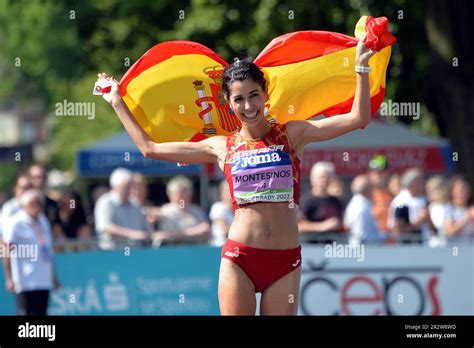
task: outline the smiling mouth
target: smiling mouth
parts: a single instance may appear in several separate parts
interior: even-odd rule
[[[258,110],[252,113],[242,113],[245,118],[249,120],[252,120],[257,118],[259,112]]]

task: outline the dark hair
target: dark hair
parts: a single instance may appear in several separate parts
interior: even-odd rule
[[[235,81],[242,81],[248,79],[252,80],[261,86],[262,90],[265,91],[266,89],[266,83],[263,72],[252,61],[253,59],[249,57],[243,60],[238,60],[228,66],[224,69],[222,86],[222,90],[226,98],[229,99],[230,93],[230,88],[231,84]]]

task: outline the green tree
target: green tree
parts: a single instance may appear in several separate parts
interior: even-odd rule
[[[473,119],[474,101],[472,97],[474,84],[474,35],[470,25],[471,15],[474,10],[474,4],[469,1],[459,1],[453,2],[436,0],[427,2],[426,17],[425,21],[427,34],[429,39],[432,64],[426,85],[431,86],[427,95],[427,103],[437,116],[437,121],[440,126],[441,134],[449,137],[453,148],[452,160],[458,165],[460,170],[466,173],[474,188],[474,123]]]
[[[297,30],[328,30],[353,35],[354,26],[361,15],[388,16],[391,30],[399,41],[393,48],[391,61],[387,74],[387,86],[386,97],[401,102],[420,102],[424,111],[421,122],[413,122],[412,118],[400,117],[398,121],[409,123],[416,127],[449,136],[462,158],[471,158],[472,122],[467,111],[471,108],[468,95],[472,78],[472,64],[468,64],[472,51],[468,17],[472,6],[466,1],[452,3],[436,0],[428,6],[423,2],[404,0],[381,1],[371,0],[322,0],[318,1],[282,0],[254,0],[238,1],[206,0],[160,1],[78,0],[52,1],[0,0],[0,72],[3,78],[0,87],[1,105],[29,103],[34,98],[41,100],[48,116],[54,125],[50,146],[53,153],[53,165],[71,169],[76,151],[81,147],[120,130],[120,125],[110,109],[100,98],[90,95],[97,72],[105,71],[115,75],[118,80],[140,56],[155,44],[169,40],[193,40],[207,45],[230,62],[235,57],[255,56],[276,36]],[[55,106],[65,100],[76,102],[94,102],[96,107],[96,116],[93,121],[82,117],[60,117],[55,114]],[[459,57],[459,69],[453,70],[451,62],[454,56]],[[474,170],[461,161],[462,168],[474,176]]]

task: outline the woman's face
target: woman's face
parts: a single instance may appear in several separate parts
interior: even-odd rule
[[[470,198],[470,194],[471,194],[469,185],[463,181],[457,181],[453,184],[452,191],[452,198],[454,203],[460,205],[467,205]]]
[[[265,91],[263,91],[260,85],[251,79],[247,79],[242,81],[235,81],[231,84],[230,88],[229,103],[234,112],[243,125],[248,126],[254,126],[265,120],[264,119],[265,101],[269,98]]]
[[[439,186],[441,184],[430,182],[429,182],[425,185],[425,189],[428,201],[430,202],[434,202],[436,201],[438,196],[441,189]]]

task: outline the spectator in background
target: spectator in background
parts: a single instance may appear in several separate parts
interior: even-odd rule
[[[183,176],[176,176],[167,184],[167,194],[170,202],[161,207],[160,231],[156,232],[154,236],[154,245],[157,246],[163,244],[208,243],[211,233],[211,227],[203,210],[198,206],[192,203],[193,188],[190,180]]]
[[[91,193],[90,200],[85,203],[88,203],[88,207],[87,212],[91,212],[91,214],[88,214],[86,218],[87,218],[88,223],[92,226],[93,232],[96,231],[95,225],[94,210],[96,206],[96,204],[99,198],[110,191],[109,186],[103,185],[98,185],[93,188]]]
[[[90,247],[92,236],[92,228],[87,222],[86,216],[80,195],[73,191],[63,192],[59,202],[60,210],[60,223],[66,239],[78,241],[78,250],[83,250]]]
[[[17,315],[46,315],[50,290],[59,288],[59,282],[54,269],[53,238],[50,223],[42,212],[43,208],[44,196],[40,190],[31,189],[23,193],[20,199],[21,210],[15,214],[4,235],[9,250],[16,249],[16,254],[8,254],[4,259],[4,269],[7,291],[17,293]]]
[[[108,187],[104,185],[100,185],[93,188],[91,196],[92,202],[92,207],[96,207],[95,206],[99,198],[103,195],[109,192],[109,187]]]
[[[24,192],[25,192],[33,187],[29,177],[27,174],[19,174],[16,179],[14,189],[14,197],[4,203],[1,213],[2,217],[1,218],[2,226],[1,224],[0,238],[1,240],[3,232],[7,230],[7,227],[10,222],[15,214],[20,211],[20,199]]]
[[[154,207],[152,202],[148,198],[149,192],[148,185],[143,175],[139,173],[134,173],[132,177],[131,196],[131,200],[138,205],[148,221],[154,230],[157,228],[158,223],[160,216],[160,208]]]
[[[387,188],[387,183],[389,175],[388,167],[388,163],[384,155],[376,155],[369,161],[369,178],[372,189],[372,213],[376,221],[379,230],[383,232],[388,232],[387,222],[389,209],[393,197]]]
[[[344,223],[350,231],[349,240],[349,244],[357,245],[363,243],[379,243],[383,240],[371,211],[372,205],[371,201],[372,191],[371,183],[367,175],[358,175],[352,180],[351,189],[353,195],[346,209],[344,217]]]
[[[336,198],[342,203],[347,203],[345,202],[344,191],[344,184],[342,180],[339,176],[333,175],[330,180],[328,188],[328,194]]]
[[[461,176],[457,176],[452,179],[450,187],[450,201],[446,208],[445,230],[449,241],[452,242],[464,242],[468,241],[472,242],[474,239],[474,207],[470,201],[471,197],[471,188],[469,183],[465,177]]]
[[[326,234],[331,233],[340,233],[342,229],[342,223],[343,209],[342,204],[339,199],[329,195],[328,190],[329,183],[335,172],[334,165],[329,162],[316,162],[311,169],[310,178],[312,190],[301,197],[298,227],[300,234],[301,241],[310,243],[319,242],[330,241],[331,237]],[[324,240],[326,236],[330,239]]]
[[[103,249],[113,249],[125,246],[143,246],[147,245],[151,237],[151,227],[146,220],[139,207],[129,199],[132,178],[132,174],[129,170],[122,168],[117,168],[112,173],[110,177],[110,182],[111,190],[99,197],[94,208],[95,225],[99,240],[99,246]]]
[[[230,226],[232,223],[234,217],[232,203],[232,199],[230,193],[229,187],[225,179],[219,185],[221,200],[213,204],[211,208],[209,216],[212,223],[212,236],[210,244],[214,246],[223,246],[227,238]]]
[[[428,241],[435,230],[436,230],[431,221],[428,209],[428,203],[424,195],[425,183],[422,171],[417,168],[412,168],[406,170],[403,174],[401,181],[402,189],[398,195],[394,198],[390,206],[388,221],[388,226],[392,233],[393,237],[397,238],[407,238],[411,241],[415,235],[419,236],[418,241]]]
[[[432,177],[427,181],[426,185],[426,189],[427,197],[429,202],[429,206],[428,206],[430,218],[438,232],[438,238],[441,246],[446,243],[446,234],[444,230],[444,224],[446,217],[446,206],[448,202],[448,189],[446,183],[446,178],[440,175],[437,175]]]
[[[55,240],[59,240],[64,238],[64,232],[61,227],[59,216],[59,206],[57,202],[49,197],[46,191],[46,187],[47,177],[46,168],[39,164],[34,164],[29,167],[28,172],[33,187],[39,190],[43,193],[45,197],[44,212],[46,217],[49,221],[52,227],[53,235]]]
[[[388,181],[388,190],[393,197],[397,196],[400,192],[401,190],[401,186],[400,175],[395,173],[391,175]]]

